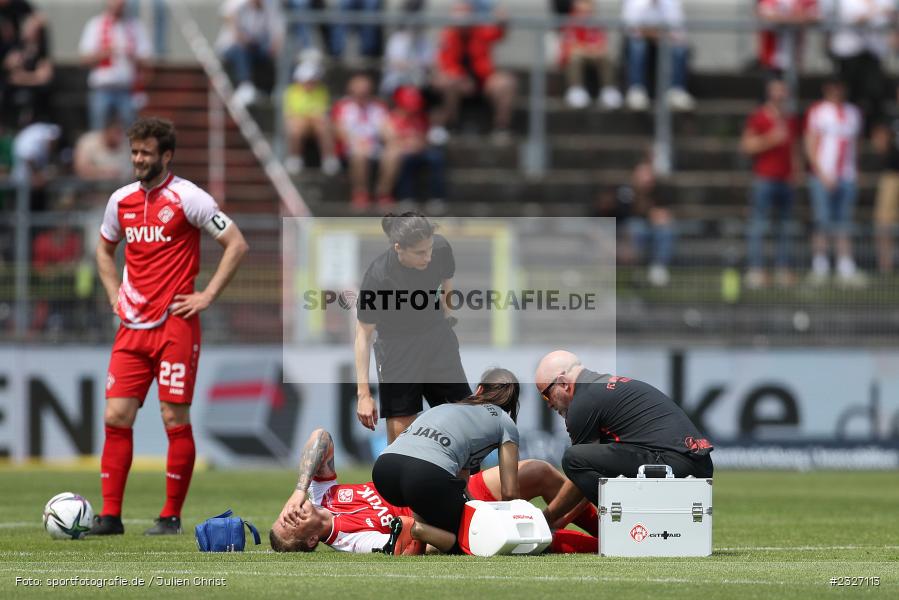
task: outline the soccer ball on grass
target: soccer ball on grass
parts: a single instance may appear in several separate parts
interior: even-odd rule
[[[86,499],[79,495],[69,492],[65,492],[56,495],[48,501],[44,508],[43,515],[44,527],[53,539],[81,539],[90,528],[93,517],[92,507]]]

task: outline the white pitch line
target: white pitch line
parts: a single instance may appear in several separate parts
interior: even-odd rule
[[[32,521],[24,521],[0,522],[0,529],[24,528],[29,527],[35,527],[39,528],[43,526],[39,520]],[[122,523],[127,524],[138,525],[151,524],[156,521],[152,519],[124,519]]]
[[[806,551],[829,550],[852,550],[869,549],[890,550],[899,549],[899,545],[870,546],[858,545],[845,545],[841,546],[796,546],[772,547],[768,546],[752,547],[729,547],[715,548],[712,550],[725,551]]]

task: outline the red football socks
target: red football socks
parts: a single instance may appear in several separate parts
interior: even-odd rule
[[[166,487],[167,499],[160,516],[165,517],[176,516],[180,517],[182,508],[189,488],[193,470],[196,452],[191,425],[187,424],[171,428],[166,430],[169,440],[166,473]]]
[[[596,507],[593,505],[588,503],[572,522],[586,531],[593,536],[598,536],[598,513]]]
[[[594,537],[581,532],[564,529],[554,531],[551,547],[551,553],[597,553],[599,541],[597,537]]]
[[[125,428],[106,425],[105,430],[106,437],[101,458],[101,488],[103,500],[102,515],[121,516],[122,506],[124,491],[133,456],[133,431],[131,427]]]

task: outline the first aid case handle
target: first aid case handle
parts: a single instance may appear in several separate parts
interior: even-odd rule
[[[673,479],[674,477],[673,471],[669,465],[660,465],[641,465],[638,469],[637,478],[660,478]]]

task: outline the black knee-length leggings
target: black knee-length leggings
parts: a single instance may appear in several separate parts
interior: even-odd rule
[[[375,462],[372,473],[373,483],[380,494],[387,502],[400,507],[408,507],[423,519],[426,523],[457,535],[466,500],[466,482],[442,468],[422,459],[391,453],[384,453]]]

